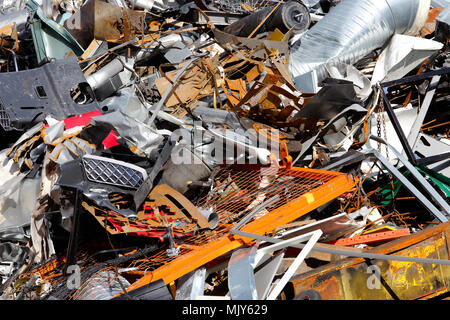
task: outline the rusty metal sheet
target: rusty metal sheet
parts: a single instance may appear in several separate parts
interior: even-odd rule
[[[130,40],[134,38],[136,34],[144,31],[144,24],[145,12],[120,7],[116,5],[98,0],[89,0],[75,13],[64,22],[64,26],[69,32],[80,44],[83,48],[87,48],[94,39],[99,40],[122,43]]]
[[[238,47],[245,48],[252,50],[267,48],[270,50],[276,50],[285,56],[289,56],[289,46],[287,42],[276,41],[270,40],[264,40],[242,37],[234,36],[221,31],[215,28],[213,31],[215,37],[220,44],[225,45],[230,44],[234,45]]]

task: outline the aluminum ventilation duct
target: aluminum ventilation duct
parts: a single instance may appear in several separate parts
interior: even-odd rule
[[[289,67],[295,86],[300,90],[308,92],[308,88],[314,87],[316,83],[311,84],[311,81],[321,82],[327,75],[325,67],[326,63],[342,63],[353,64],[375,49],[384,45],[394,33],[412,35],[418,33],[424,24],[430,7],[430,0],[343,0],[303,36],[299,48],[291,52]]]

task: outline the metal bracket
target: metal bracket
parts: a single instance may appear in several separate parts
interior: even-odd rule
[[[421,202],[427,209],[433,215],[442,222],[447,222],[450,220],[432,204],[415,186],[402,175],[400,171],[391,164],[388,160],[383,157],[374,149],[372,149],[363,151],[364,154],[369,154],[375,156],[386,168],[389,171]],[[450,215],[450,207],[437,192],[420,174],[411,163],[410,163],[394,148],[383,140],[377,137],[371,136],[370,138],[376,141],[386,144],[417,180],[423,185],[426,192],[441,206],[443,210],[447,212],[447,215]]]
[[[426,78],[433,77],[432,83],[437,85],[436,81],[438,82],[441,75],[450,73],[450,68],[445,68],[418,75],[412,76],[396,80],[383,83],[380,84],[381,89],[381,93],[386,107],[386,111],[397,134],[404,150],[409,160],[413,165],[417,165],[417,160],[414,154],[411,146],[403,131],[391,105],[387,96],[387,91],[389,87],[396,85],[403,84],[424,79]],[[414,136],[415,132],[417,132],[417,128],[419,121],[425,117],[424,112],[421,112],[418,116],[410,134],[410,140],[415,139]],[[434,94],[434,88],[427,92],[426,99],[422,105],[425,111],[428,109],[427,103],[429,104]]]

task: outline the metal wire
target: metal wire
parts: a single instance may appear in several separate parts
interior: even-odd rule
[[[254,208],[268,199],[278,196],[278,200],[274,202],[263,210],[263,214],[278,208],[333,179],[337,175],[311,170],[292,170],[281,168],[269,167],[249,169],[249,166],[242,166],[237,165],[221,169],[215,177],[216,186],[196,203],[197,207],[214,207],[219,217],[219,225],[213,230],[208,230],[184,239],[178,256],[190,253],[228,234],[233,225],[241,220]],[[168,257],[165,250],[161,250],[148,258],[133,261],[128,267],[136,267],[140,270],[153,271],[173,261],[177,257]],[[258,218],[257,214],[254,219]]]
[[[248,212],[259,204],[268,199],[277,195],[281,198],[266,209],[270,211],[278,208],[292,200],[309,191],[316,188],[335,177],[336,176],[322,173],[303,171],[298,171],[269,167],[264,169],[244,170],[240,170],[236,168],[230,168],[220,171],[216,178],[217,187],[210,192],[211,195],[203,197],[196,205],[200,207],[214,207],[219,216],[222,223],[231,223],[239,216]]]
[[[81,287],[77,290],[69,290],[66,285],[67,277],[61,271],[65,262],[64,257],[55,258],[40,266],[33,269],[29,274],[40,273],[41,277],[52,285],[51,297],[62,299],[89,299],[91,290],[112,284],[118,278],[106,279],[98,275],[102,272],[106,275],[117,267],[128,268],[133,268],[138,272],[150,272],[163,267],[174,260],[187,254],[197,254],[206,245],[222,239],[230,234],[230,229],[249,214],[254,209],[264,202],[275,197],[266,208],[257,214],[251,219],[256,219],[286,204],[304,194],[310,192],[342,174],[330,172],[306,169],[287,169],[275,167],[263,167],[244,165],[233,165],[219,170],[214,180],[216,184],[211,190],[200,197],[196,204],[197,207],[209,208],[213,207],[219,216],[219,222],[215,230],[202,230],[191,236],[176,240],[179,251],[178,256],[168,256],[165,248],[161,248],[148,254],[141,254],[137,256],[130,255],[131,259],[123,259],[115,264],[94,261],[86,255],[77,257],[76,261],[84,261],[81,268]]]
[[[233,13],[247,13],[251,12],[250,10],[256,11],[265,7],[270,6],[276,5],[279,1],[275,0],[246,0],[242,1],[230,0],[215,0],[213,2],[216,7],[222,11]]]

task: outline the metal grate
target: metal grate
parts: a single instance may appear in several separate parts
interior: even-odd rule
[[[7,130],[11,128],[11,122],[9,114],[7,112],[4,107],[0,99],[0,126],[3,127],[4,130]]]
[[[138,189],[147,177],[147,173],[143,168],[120,161],[103,157],[89,155],[83,156],[83,164],[88,180],[95,182],[131,188]]]
[[[197,206],[204,207],[214,207],[219,216],[219,224],[215,229],[184,239],[178,257],[167,257],[164,250],[145,259],[136,260],[131,263],[130,267],[136,267],[140,270],[142,277],[130,286],[129,291],[149,283],[161,279],[168,283],[212,260],[240,246],[251,239],[244,240],[238,236],[231,236],[228,231],[254,208],[266,200],[278,195],[279,199],[260,213],[254,216],[252,221],[245,225],[244,231],[262,234],[272,231],[276,227],[282,224],[288,223],[348,191],[355,185],[356,181],[342,173],[299,168],[288,169],[273,167],[251,167],[247,165],[221,169],[215,178],[216,187],[197,202]]]
[[[183,243],[180,247],[180,251],[178,257],[189,253],[193,253],[200,246],[204,244],[210,243],[212,241],[217,240],[228,233],[232,226],[224,225],[219,225],[215,230],[195,235],[188,238],[184,239]],[[133,268],[137,268],[142,271],[147,272],[153,271],[163,266],[176,259],[176,256],[168,256],[165,249],[161,249],[153,254],[149,258],[139,259],[132,261],[128,267]]]
[[[112,266],[108,266],[98,270],[89,276],[87,280],[83,282],[79,289],[74,292],[69,298],[71,300],[101,300],[108,299],[121,291],[122,291],[119,281],[122,281],[122,286],[126,287],[126,281],[120,279],[119,275],[117,272],[117,268]],[[105,292],[107,293],[105,296]]]
[[[336,177],[335,174],[330,174],[324,171],[319,173],[314,171],[298,171],[272,167],[255,168],[251,170],[240,167],[234,167],[226,169],[220,171],[215,179],[217,187],[211,192],[212,196],[204,196],[196,205],[200,207],[214,207],[219,216],[222,223],[230,223],[249,212],[263,202],[277,195],[281,198],[271,206],[267,208],[265,212],[271,211],[276,209],[307,192],[316,188]]]
[[[46,298],[50,297],[61,300],[81,300],[98,299],[102,287],[107,289],[113,285],[117,290],[118,272],[118,265],[129,263],[133,260],[150,254],[155,251],[156,246],[150,246],[136,251],[134,250],[123,256],[110,260],[102,262],[93,259],[92,254],[101,248],[97,246],[93,247],[88,242],[80,246],[76,259],[77,263],[80,267],[80,287],[71,289],[67,285],[70,275],[64,275],[63,272],[66,260],[64,256],[50,258],[46,261],[33,267],[30,271],[20,276],[23,277],[30,277],[34,274],[39,273],[41,278],[52,286],[51,290]]]
[[[275,0],[246,0],[242,1],[228,0],[214,0],[213,2],[217,7],[223,11],[234,13],[247,13],[261,9],[268,6],[272,6],[276,5],[279,1]]]
[[[272,167],[268,167],[249,169],[249,166],[242,167],[235,166],[230,168],[220,170],[215,179],[217,185],[209,194],[202,197],[197,203],[197,207],[214,207],[219,216],[219,225],[215,230],[206,232],[184,239],[180,255],[194,251],[198,247],[209,243],[227,234],[233,223],[237,222],[258,205],[276,195],[280,196],[279,200],[266,209],[266,213],[276,209],[305,193],[320,186],[336,177],[335,173],[308,171],[298,171]],[[148,259],[142,259],[132,262],[130,267],[137,267],[143,271],[154,270],[165,265],[177,257],[167,257],[165,249]]]
[[[260,234],[272,231],[276,227],[294,220],[349,190],[355,185],[356,181],[342,173],[299,168],[288,169],[273,167],[253,167],[246,165],[220,169],[214,179],[217,185],[207,194],[203,195],[195,205],[202,207],[214,207],[219,216],[219,225],[213,230],[203,230],[196,234],[177,241],[179,248],[179,255],[170,257],[164,248],[120,263],[120,267],[137,269],[131,273],[139,279],[126,289],[130,291],[144,285],[162,279],[168,283],[193,270],[225,254],[251,240],[230,235],[229,230],[254,208],[275,195],[280,199],[255,216],[252,221],[243,226],[244,231]],[[66,299],[76,299],[82,296],[89,297],[87,292],[97,284],[88,279],[95,279],[94,275],[107,267],[102,262],[92,265],[86,264],[82,271],[83,277],[82,286],[78,292],[63,290],[57,295]],[[48,263],[43,276],[53,284],[60,287],[64,277],[57,271],[61,267],[56,267],[54,263]],[[57,264],[61,265],[64,260],[60,260]]]

